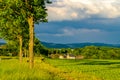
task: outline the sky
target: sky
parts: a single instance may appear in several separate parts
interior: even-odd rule
[[[47,4],[47,6],[48,12],[47,10],[48,16],[48,23],[41,23],[38,25],[35,24],[35,31],[36,35],[40,40],[41,41],[56,43],[79,43],[88,42],[97,43],[95,42],[102,43],[116,44],[120,43],[120,4],[120,0],[51,0],[52,2],[52,4]]]

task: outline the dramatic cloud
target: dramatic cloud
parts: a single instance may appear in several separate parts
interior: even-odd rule
[[[55,34],[55,36],[73,36],[81,34],[86,34],[97,33],[101,31],[97,29],[87,29],[83,28],[79,29],[69,28],[64,28],[61,32],[63,33]]]
[[[49,22],[44,24],[36,25],[35,30],[36,36],[42,41],[52,42],[57,43],[68,43],[87,42],[93,42],[112,43],[120,43],[120,36],[119,38],[120,30],[120,0],[51,0],[53,1],[52,4],[48,4],[47,6],[48,10],[48,18]]]
[[[56,21],[71,20],[77,20],[82,19],[95,17],[102,18],[115,18],[120,17],[120,0],[53,0],[53,3],[49,5],[48,5],[47,9],[48,7],[48,13],[49,13],[48,17],[50,21]]]
[[[119,32],[120,31],[116,32],[116,31],[111,32],[103,31],[98,29],[94,29],[80,28],[78,29],[72,28],[66,27],[68,28],[63,28],[60,30],[61,31],[53,34],[52,32],[51,34],[46,32],[47,33],[37,33],[36,36],[41,38],[39,39],[42,41],[44,41],[58,43],[75,43],[79,42],[77,43],[82,42],[95,42],[110,43],[118,43],[116,42],[120,41],[119,34],[118,36]]]

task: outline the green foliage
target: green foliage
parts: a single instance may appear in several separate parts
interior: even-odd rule
[[[102,47],[88,46],[89,47],[82,48],[81,52],[82,53],[80,54],[85,56],[85,58],[92,59],[119,59],[120,55],[120,49],[118,48],[112,48]]]
[[[45,22],[48,20],[46,19],[47,13],[46,12],[47,10],[45,6],[46,0],[17,0],[13,1],[13,0],[9,2],[12,3],[12,2],[15,3],[10,5],[12,6],[11,9],[15,11],[15,14],[16,12],[19,16],[21,21],[21,19],[20,14],[21,16],[21,13],[25,20],[26,19],[27,21],[28,17],[32,17],[30,16],[34,17],[34,22],[38,23],[41,22]],[[46,1],[48,2],[50,0]],[[13,7],[16,6],[16,8]]]
[[[40,56],[40,54],[46,55],[47,57],[48,53],[48,49],[42,45],[38,39],[36,38],[35,37],[34,44],[34,52],[36,56]]]
[[[29,35],[28,37],[29,33],[28,28],[29,26],[27,20],[28,22],[28,18],[32,16],[34,19],[35,20],[32,22],[36,23],[43,22],[47,22],[47,17],[46,19],[47,14],[46,10],[47,12],[46,6],[45,8],[46,3],[50,3],[50,1],[48,0],[4,0],[0,2],[0,7],[1,5],[0,10],[0,31],[2,35],[2,37],[3,39],[16,41],[16,40],[19,35],[23,37],[24,39],[24,43],[26,43],[22,45],[26,47],[27,47],[29,46],[25,45],[28,41],[29,37],[28,39]]]
[[[20,1],[16,0],[11,0],[13,1],[9,0],[5,0],[3,1],[2,1],[0,9],[0,19],[1,17],[0,24],[0,29],[1,37],[5,40],[7,41],[7,49],[14,51],[11,53],[15,53],[14,52],[18,54],[20,46],[18,45],[20,45],[19,40],[20,36],[22,38],[24,38],[23,43],[25,45],[21,46],[27,49],[28,42],[29,38],[27,37],[29,37],[28,24],[26,20],[23,18],[25,17],[20,14],[20,8],[17,7],[21,5],[22,4],[17,3]]]
[[[18,56],[18,53],[19,53],[19,48],[16,46],[17,44],[15,44],[13,42],[9,42],[8,44],[6,44],[0,47],[0,56]],[[13,43],[12,45],[11,43]],[[15,42],[16,43],[16,42]],[[14,44],[14,45],[13,45]]]
[[[120,49],[118,48],[104,47],[91,46],[87,46],[83,48],[78,48],[72,49],[68,48],[56,49],[50,49],[49,48],[50,52],[49,54],[53,54],[52,55],[57,53],[60,54],[69,54],[67,53],[71,54],[75,54],[73,55],[77,56],[81,55],[85,57],[83,58],[90,59],[119,59],[120,57]]]
[[[4,46],[0,48],[0,55],[3,56],[10,56],[7,54],[11,53],[13,57],[14,56],[18,56],[19,50],[19,45],[17,41],[17,43],[14,41],[8,41],[8,43],[4,45]],[[34,44],[34,50],[35,56],[40,56],[40,54],[46,55],[47,56],[49,52],[49,50],[40,43],[40,41],[36,38],[35,37]],[[28,57],[28,53],[25,52],[24,50],[26,50],[28,52],[28,44],[27,42],[24,42],[23,46],[23,50],[24,52],[23,55],[24,57],[26,53],[27,55]]]

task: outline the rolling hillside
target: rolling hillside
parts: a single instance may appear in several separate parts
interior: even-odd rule
[[[45,42],[41,42],[43,45],[49,48],[81,48],[87,46],[99,46],[112,47],[120,47],[120,44],[112,44],[98,43],[77,43],[65,44],[61,44],[51,43]]]
[[[112,44],[98,43],[75,43],[67,44],[63,44],[51,43],[45,42],[41,42],[45,47],[50,48],[82,48],[86,46],[100,46],[111,47],[115,47],[120,48],[120,44]],[[4,45],[5,43],[0,42],[0,45]]]

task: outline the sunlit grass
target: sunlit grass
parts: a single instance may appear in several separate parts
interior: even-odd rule
[[[42,63],[41,64],[37,63],[35,63],[35,67],[33,69],[29,69],[29,63],[25,62],[25,61],[21,64],[20,65],[19,60],[15,59],[12,59],[8,60],[1,60],[0,63],[0,80],[60,80],[60,77],[59,77],[53,74],[55,73],[51,72],[43,67],[47,66],[46,65]]]
[[[98,79],[105,80],[120,80],[120,60],[58,60],[60,59],[53,60],[49,59],[48,62],[54,66],[60,68],[60,69],[64,69],[64,71],[69,72],[75,72],[75,75],[72,76],[75,77],[78,79],[80,77],[76,75],[78,74],[84,74],[88,75],[85,77],[89,77],[89,75],[90,75],[96,78],[97,77]],[[87,80],[97,80],[95,79],[91,78],[93,79],[84,79]]]
[[[9,58],[1,60],[0,63],[0,80],[120,80],[120,60],[69,60],[51,59],[45,59],[45,62],[41,61],[39,57],[35,58],[35,64],[33,69],[29,69],[29,62],[28,64],[27,59],[23,59],[23,63],[21,65],[19,62],[18,58],[9,59]]]
[[[84,74],[80,73],[76,73],[75,71],[70,71],[70,72],[66,70],[64,70],[65,68],[60,69],[52,66],[51,64],[48,64],[49,59],[46,59],[45,62],[42,62],[38,56],[36,59],[35,57],[35,65],[33,66],[36,66],[32,69],[29,69],[29,64],[26,60],[28,59],[23,59],[23,63],[21,64],[20,64],[18,59],[15,58],[11,59],[8,58],[7,60],[5,59],[6,60],[1,60],[0,63],[0,80],[101,80],[99,79],[94,76]],[[59,62],[58,63],[59,65]]]

